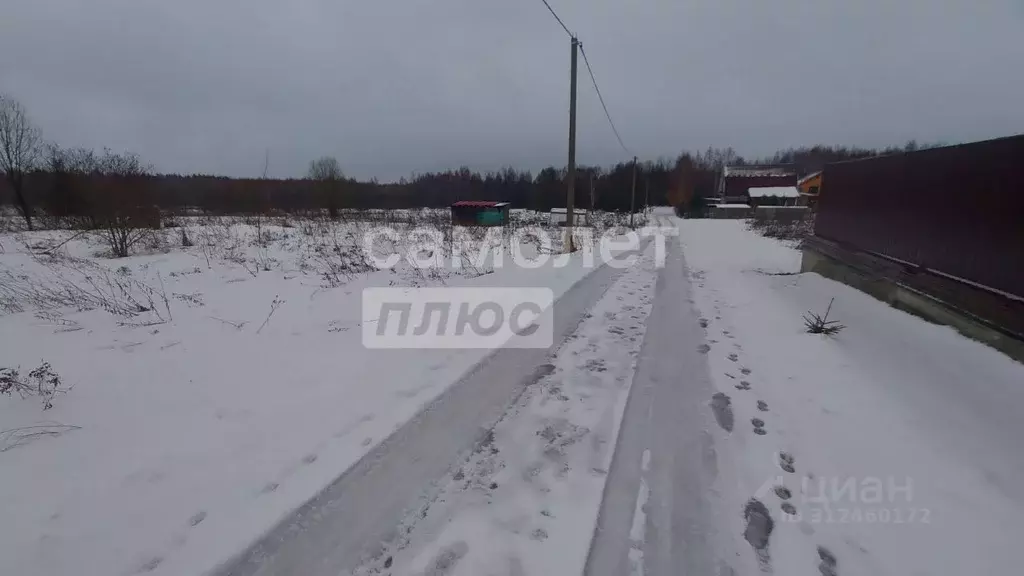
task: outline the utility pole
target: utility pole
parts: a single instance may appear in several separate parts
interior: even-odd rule
[[[644,205],[645,217],[649,209],[649,191],[650,173],[645,174],[645,200]]]
[[[631,193],[630,216],[630,227],[633,228],[634,226],[635,194],[636,192],[636,176],[637,158],[638,157],[634,156],[633,161],[632,184]]]
[[[573,215],[576,172],[576,104],[577,82],[577,55],[579,40],[573,35],[571,41],[571,69],[570,92],[568,162],[567,179],[566,228],[565,249],[567,253],[574,251],[573,240],[572,241],[574,220]]]
[[[594,174],[592,169],[589,173],[590,197],[589,208],[587,214],[587,225],[590,226],[591,224],[591,216],[596,208],[595,204],[594,181]]]

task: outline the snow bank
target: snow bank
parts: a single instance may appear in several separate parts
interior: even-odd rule
[[[730,397],[736,426],[718,446],[725,463],[720,481],[723,494],[731,496],[736,512],[736,535],[745,529],[740,511],[748,499],[757,498],[768,507],[774,522],[766,561],[775,573],[796,575],[991,574],[1020,572],[1015,548],[1020,537],[1024,498],[1016,488],[1024,471],[1024,455],[1018,447],[1016,421],[1024,411],[1024,367],[990,348],[890,307],[858,291],[813,274],[799,274],[800,252],[780,242],[755,235],[739,222],[688,220],[678,222],[698,305],[707,326],[710,364],[718,391]],[[806,334],[801,315],[810,310],[822,314],[832,298],[836,298],[830,316],[848,327],[832,338]],[[758,570],[757,561],[751,557],[747,573]]]

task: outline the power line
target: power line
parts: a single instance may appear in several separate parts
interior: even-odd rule
[[[615,136],[623,150],[629,154],[630,152],[623,142],[613,122],[597,83],[582,44],[580,44],[579,48],[582,55],[600,102]]]
[[[566,32],[570,37],[575,37],[569,30],[550,5],[547,0],[541,0],[561,26]]]
[[[583,56],[584,61],[596,92],[607,119],[618,142],[624,151],[628,154],[630,154],[629,150],[625,145],[611,117],[596,80],[582,43],[578,43],[578,47]],[[567,27],[551,6],[547,0],[541,0],[552,15],[570,37],[576,42],[576,37]]]

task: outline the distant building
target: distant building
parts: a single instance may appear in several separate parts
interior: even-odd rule
[[[797,184],[806,205],[813,207],[816,203],[821,190],[823,179],[823,171],[818,171],[807,175],[800,179]]]
[[[564,226],[567,221],[567,208],[552,208],[550,211],[550,224],[554,226]]]
[[[458,201],[451,205],[452,224],[456,226],[502,226],[507,225],[509,218],[509,210],[510,204],[506,202],[484,201]]]
[[[742,166],[726,166],[722,171],[718,179],[717,194],[720,204],[750,204],[749,188],[795,187],[797,183],[797,177],[795,167],[791,165],[746,165]]]
[[[801,205],[801,195],[799,189],[794,186],[781,186],[777,187],[752,187],[748,189],[749,204],[754,207],[763,206],[796,206]]]
[[[567,219],[567,208],[556,208],[558,207],[550,209],[550,225],[555,226],[565,226]],[[589,211],[578,207],[576,207],[573,214],[574,220],[574,226],[579,226],[585,219],[589,226]]]

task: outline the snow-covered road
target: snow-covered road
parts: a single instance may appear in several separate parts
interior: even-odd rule
[[[549,374],[526,389],[473,452],[440,482],[441,492],[421,509],[410,512],[398,531],[399,537],[387,545],[380,555],[362,566],[358,574],[444,574],[449,576],[578,574],[582,573],[614,447],[651,303],[657,271],[652,245],[638,264],[626,271],[593,307],[576,330],[550,360]]]
[[[389,544],[397,540],[396,524],[406,512],[427,507],[435,495],[434,485],[467,452],[481,443],[508,406],[529,385],[536,383],[553,369],[548,360],[624,270],[603,265],[572,286],[554,305],[554,345],[549,349],[503,348],[495,351],[360,460],[351,469],[271,531],[256,544],[218,571],[224,575],[275,575],[332,576],[358,568],[363,561],[380,556]],[[631,257],[625,252],[616,256],[621,262]]]
[[[713,393],[705,356],[698,351],[704,336],[690,302],[690,291],[678,242],[672,241],[658,279],[656,294],[621,430],[585,572],[592,576],[615,576],[627,574],[715,574],[723,545],[718,528],[721,524],[722,505],[710,489],[717,467],[710,427],[713,423],[707,401]]]

